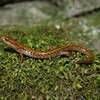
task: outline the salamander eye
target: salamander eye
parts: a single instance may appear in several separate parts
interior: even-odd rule
[[[32,55],[32,51],[28,53],[30,54],[31,55]]]

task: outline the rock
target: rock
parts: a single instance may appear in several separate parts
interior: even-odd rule
[[[91,12],[92,11],[100,8],[100,0],[66,0],[66,4],[64,12],[64,16],[69,17],[75,16],[89,12]]]
[[[5,1],[5,6],[3,6],[0,10],[0,25],[32,25],[36,23],[50,19],[52,20],[53,19],[58,16],[62,17],[63,18],[70,18],[74,16],[79,16],[85,14],[83,13],[87,14],[87,12],[90,12],[100,8],[100,0],[87,0],[89,1],[85,0],[41,0],[43,1],[39,0],[15,0],[15,1],[13,0],[1,0],[0,3],[1,4],[3,4]],[[26,2],[20,2],[21,1],[28,1]],[[15,3],[16,1],[18,2],[20,3]],[[7,3],[8,1],[8,5],[6,5]]]
[[[49,17],[51,16],[45,13],[41,10],[42,8],[49,5],[48,3],[44,2],[22,2],[24,3],[19,3],[11,5],[6,5],[4,8],[0,9],[0,25],[31,25],[35,23],[39,23],[38,22],[51,18]]]

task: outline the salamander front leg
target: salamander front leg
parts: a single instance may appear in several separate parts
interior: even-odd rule
[[[20,59],[20,63],[23,63],[23,54],[22,49],[18,48],[17,49],[16,51],[19,53]]]
[[[23,63],[23,54],[20,53],[20,63]]]

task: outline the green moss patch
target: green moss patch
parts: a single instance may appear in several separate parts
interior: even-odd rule
[[[80,59],[81,54],[75,53],[72,56],[68,57],[57,57],[45,60],[36,59],[27,57],[24,57],[24,59],[23,63],[20,63],[20,57],[18,53],[14,52],[11,52],[13,51],[4,49],[9,47],[1,41],[0,44],[0,100],[31,100],[35,98],[37,99],[35,100],[67,100],[65,99],[72,100],[91,100],[91,99],[95,100],[99,100],[100,74],[99,76],[100,64],[100,54],[95,51],[92,44],[92,40],[90,40],[95,38],[90,38],[90,36],[89,31],[83,31],[81,26],[79,24],[79,27],[73,27],[77,25],[77,21],[74,21],[72,26],[68,21],[67,25],[63,23],[64,24],[47,25],[49,24],[34,26],[29,28],[29,27],[18,26],[8,27],[2,27],[0,28],[0,32],[1,36],[3,34],[8,35],[16,39],[24,44],[29,47],[39,50],[45,51],[52,48],[66,44],[75,43],[79,44],[84,43],[87,47],[93,49],[96,54],[96,58],[92,65],[79,65],[74,63],[75,59]]]

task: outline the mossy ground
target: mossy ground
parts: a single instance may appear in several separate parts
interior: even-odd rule
[[[100,53],[97,53],[92,45],[92,43],[94,38],[92,38],[92,34],[88,34],[91,32],[90,29],[84,30],[85,25],[81,26],[81,23],[80,24],[78,20],[73,20],[71,21],[63,22],[60,25],[58,21],[55,25],[44,24],[36,26],[31,27],[13,26],[1,27],[0,30],[0,34],[6,34],[14,38],[30,47],[35,49],[39,49],[44,51],[64,44],[75,43],[79,44],[83,43],[89,48],[93,49],[96,54],[96,58],[93,64],[89,65],[79,65],[74,63],[75,60],[80,59],[81,54],[75,53],[72,56],[68,57],[56,57],[51,59],[45,60],[35,59],[27,57],[24,57],[24,59],[23,63],[20,63],[20,56],[15,52],[11,49],[10,50],[4,49],[8,46],[1,41],[0,44],[0,100],[32,100],[32,98],[36,98],[36,100],[45,100],[43,99],[50,100],[99,100],[100,74],[99,76],[100,64]],[[85,22],[84,21],[83,18],[81,22]],[[70,24],[73,23],[75,24]]]

